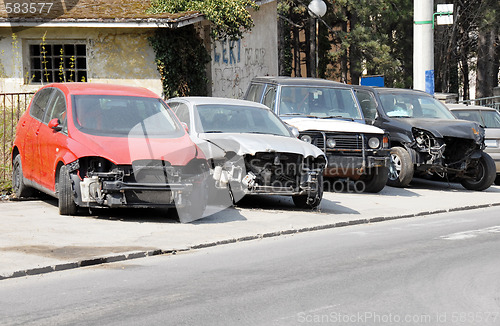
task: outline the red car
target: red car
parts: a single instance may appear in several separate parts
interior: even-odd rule
[[[192,220],[201,217],[206,204],[206,178],[208,169],[204,155],[191,140],[184,127],[162,99],[148,89],[104,84],[80,83],[56,83],[42,87],[34,96],[28,108],[19,121],[12,153],[13,175],[13,189],[18,197],[31,196],[36,189],[58,198],[60,215],[74,215],[79,207],[176,207],[181,221]]]

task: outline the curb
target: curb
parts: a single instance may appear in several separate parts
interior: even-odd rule
[[[344,227],[356,225],[376,223],[386,221],[440,214],[443,213],[464,211],[485,208],[500,206],[500,203],[473,205],[447,209],[443,209],[432,211],[427,211],[411,214],[400,215],[384,217],[376,217],[368,219],[361,219],[322,225],[297,229],[292,229],[248,236],[205,243],[195,245],[186,248],[165,250],[161,249],[134,252],[112,256],[94,258],[75,262],[64,263],[56,265],[23,270],[14,272],[10,275],[0,275],[0,280],[44,274],[54,272],[110,263],[130,260],[161,255],[174,255],[180,252],[188,252],[194,250],[209,248],[229,244],[282,236],[329,229]]]

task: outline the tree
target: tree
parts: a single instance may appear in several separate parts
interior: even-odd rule
[[[463,99],[470,99],[469,91],[471,84],[470,78],[471,72],[475,72],[476,78],[476,98],[491,96],[494,87],[498,85],[499,39],[499,9],[500,5],[497,0],[454,0],[454,25],[436,27],[435,42],[435,62],[436,90],[441,92],[454,93],[462,93]],[[438,2],[449,2],[444,0]]]
[[[320,77],[338,80],[357,84],[364,69],[369,74],[385,75],[386,79],[386,86],[410,87],[412,79],[410,75],[404,73],[412,70],[411,43],[411,38],[407,37],[412,34],[412,0],[401,0],[397,2],[386,0],[327,0],[328,12],[320,21],[319,28],[319,57],[318,68]],[[293,55],[292,65],[295,76],[301,76],[300,66],[305,65],[307,76],[312,76],[308,49],[310,42],[307,31],[308,14],[306,8],[309,1],[295,0],[283,0],[279,3],[288,9],[281,12],[280,18],[287,21],[291,37],[290,48]]]

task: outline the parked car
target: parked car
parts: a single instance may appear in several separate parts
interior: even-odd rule
[[[346,178],[357,181],[362,181],[362,190],[376,193],[383,189],[387,181],[388,175],[389,157],[388,138],[382,129],[364,124],[364,119],[353,91],[349,86],[341,83],[314,78],[272,77],[258,77],[253,79],[245,95],[245,99],[262,103],[270,108],[286,123],[297,128],[299,132],[299,139],[314,144],[323,150],[328,160],[328,165],[323,175],[327,177]]]
[[[458,181],[466,188],[470,190],[483,190],[489,188],[495,178],[495,164],[492,158],[484,151],[484,129],[478,123],[456,119],[446,106],[427,93],[421,91],[390,88],[378,88],[363,86],[353,86],[367,122],[383,129],[389,132],[391,141],[391,165],[388,184],[397,187],[407,187],[414,175],[428,176],[433,175],[451,181]]]
[[[495,162],[497,175],[495,180],[495,184],[500,185],[500,113],[495,108],[480,106],[476,106],[461,104],[447,104],[447,106],[455,116],[459,119],[474,121],[485,127],[485,146],[486,144],[485,152],[491,156]]]
[[[233,99],[209,97],[182,97],[168,100],[167,104],[172,108],[181,121],[185,123],[194,142],[202,148],[209,162],[215,186],[220,189],[228,189],[235,202],[245,195],[262,194],[291,196],[296,206],[302,208],[313,208],[319,206],[323,193],[323,184],[322,173],[327,161],[322,151],[313,145],[298,140],[284,123],[266,106],[253,102]]]
[[[35,94],[28,108],[19,121],[12,151],[13,177],[13,189],[18,197],[31,196],[36,189],[58,198],[60,215],[74,215],[79,207],[176,207],[181,221],[185,222],[201,217],[206,206],[206,180],[209,167],[203,154],[191,140],[185,129],[162,99],[150,91],[142,88],[86,83],[56,83],[44,86]]]

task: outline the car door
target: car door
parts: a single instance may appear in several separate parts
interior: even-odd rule
[[[38,138],[38,147],[40,161],[38,175],[40,176],[39,183],[44,187],[53,191],[55,190],[55,178],[57,162],[59,158],[66,148],[67,138],[67,109],[65,95],[61,90],[55,89],[48,104],[41,125],[40,123]],[[56,129],[49,127],[49,122],[54,119],[58,119],[59,125]]]
[[[24,152],[23,173],[25,177],[38,183],[39,181],[40,161],[38,145],[38,138],[40,131],[40,127],[49,101],[53,92],[53,88],[46,88],[37,92],[30,107],[30,113],[29,111],[30,118],[28,122],[20,127],[26,130],[24,141]]]

